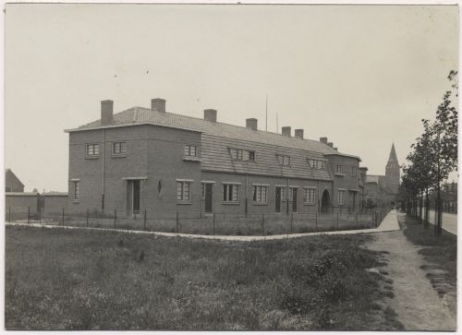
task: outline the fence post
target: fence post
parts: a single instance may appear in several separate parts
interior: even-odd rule
[[[114,230],[116,228],[117,214],[117,210],[114,210]]]
[[[28,225],[30,222],[30,207],[28,207],[27,220]]]
[[[179,213],[180,212],[176,211],[176,222],[177,234],[179,231]]]
[[[215,225],[216,221],[215,223],[216,218],[215,213],[212,213],[212,235],[215,235]]]
[[[86,213],[86,227],[88,227],[89,221],[89,211],[87,208]]]
[[[39,217],[39,224],[41,225],[42,211],[41,207],[40,209],[39,207],[39,213],[38,211]]]
[[[317,230],[318,223],[318,213],[316,213],[315,216],[315,230],[317,233],[318,229]]]
[[[290,228],[290,232],[292,235],[293,231],[293,225],[294,213],[291,214]]]
[[[65,212],[64,208],[62,208],[62,226],[64,226],[64,218]]]
[[[265,215],[263,212],[262,217],[262,228],[263,236],[267,235],[266,234],[265,229]]]
[[[147,228],[147,212],[148,211],[144,210],[144,229],[146,232]]]
[[[358,213],[356,213],[356,226],[358,226]]]
[[[11,219],[11,206],[8,207],[9,222],[11,223],[12,222]]]
[[[337,213],[337,231],[339,228],[339,213]]]

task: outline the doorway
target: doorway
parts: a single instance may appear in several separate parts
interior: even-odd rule
[[[325,189],[322,196],[321,205],[321,213],[329,213],[330,203],[330,196],[328,191],[326,190]]]
[[[127,183],[127,215],[132,215],[141,213],[140,212],[140,180],[128,180]]]
[[[292,212],[295,213],[297,212],[297,194],[298,189],[296,188],[292,188]]]
[[[275,204],[275,209],[276,213],[280,213],[281,211],[281,198],[282,188],[280,187],[276,187],[276,195],[275,199],[276,203]]]
[[[213,211],[212,205],[213,193],[213,184],[209,183],[205,183],[207,184],[204,184],[205,190],[205,213],[212,213]]]

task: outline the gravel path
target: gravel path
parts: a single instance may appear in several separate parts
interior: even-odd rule
[[[422,256],[418,254],[419,247],[407,240],[402,231],[396,231],[392,232],[386,232],[375,235],[375,241],[369,243],[366,247],[372,250],[389,252],[387,256],[388,264],[381,269],[389,273],[389,278],[393,279],[393,286],[394,298],[391,299],[387,298],[386,304],[390,306],[398,315],[398,319],[408,331],[452,331],[456,330],[456,312],[449,309],[447,302],[440,298],[432,286],[429,279],[426,278],[426,273],[419,266],[426,264]]]

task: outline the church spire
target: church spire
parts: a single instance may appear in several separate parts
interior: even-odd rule
[[[395,149],[394,143],[393,142],[392,146],[389,156],[388,163],[395,162],[397,163],[398,161]]]

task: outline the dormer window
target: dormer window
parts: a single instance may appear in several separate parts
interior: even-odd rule
[[[229,151],[230,155],[233,160],[251,161],[255,161],[255,151],[254,151],[239,149],[230,148]]]
[[[309,167],[315,169],[321,169],[325,170],[326,168],[326,161],[314,159],[307,159]]]
[[[286,155],[277,155],[277,158],[280,165],[289,166],[290,164],[290,156]]]

